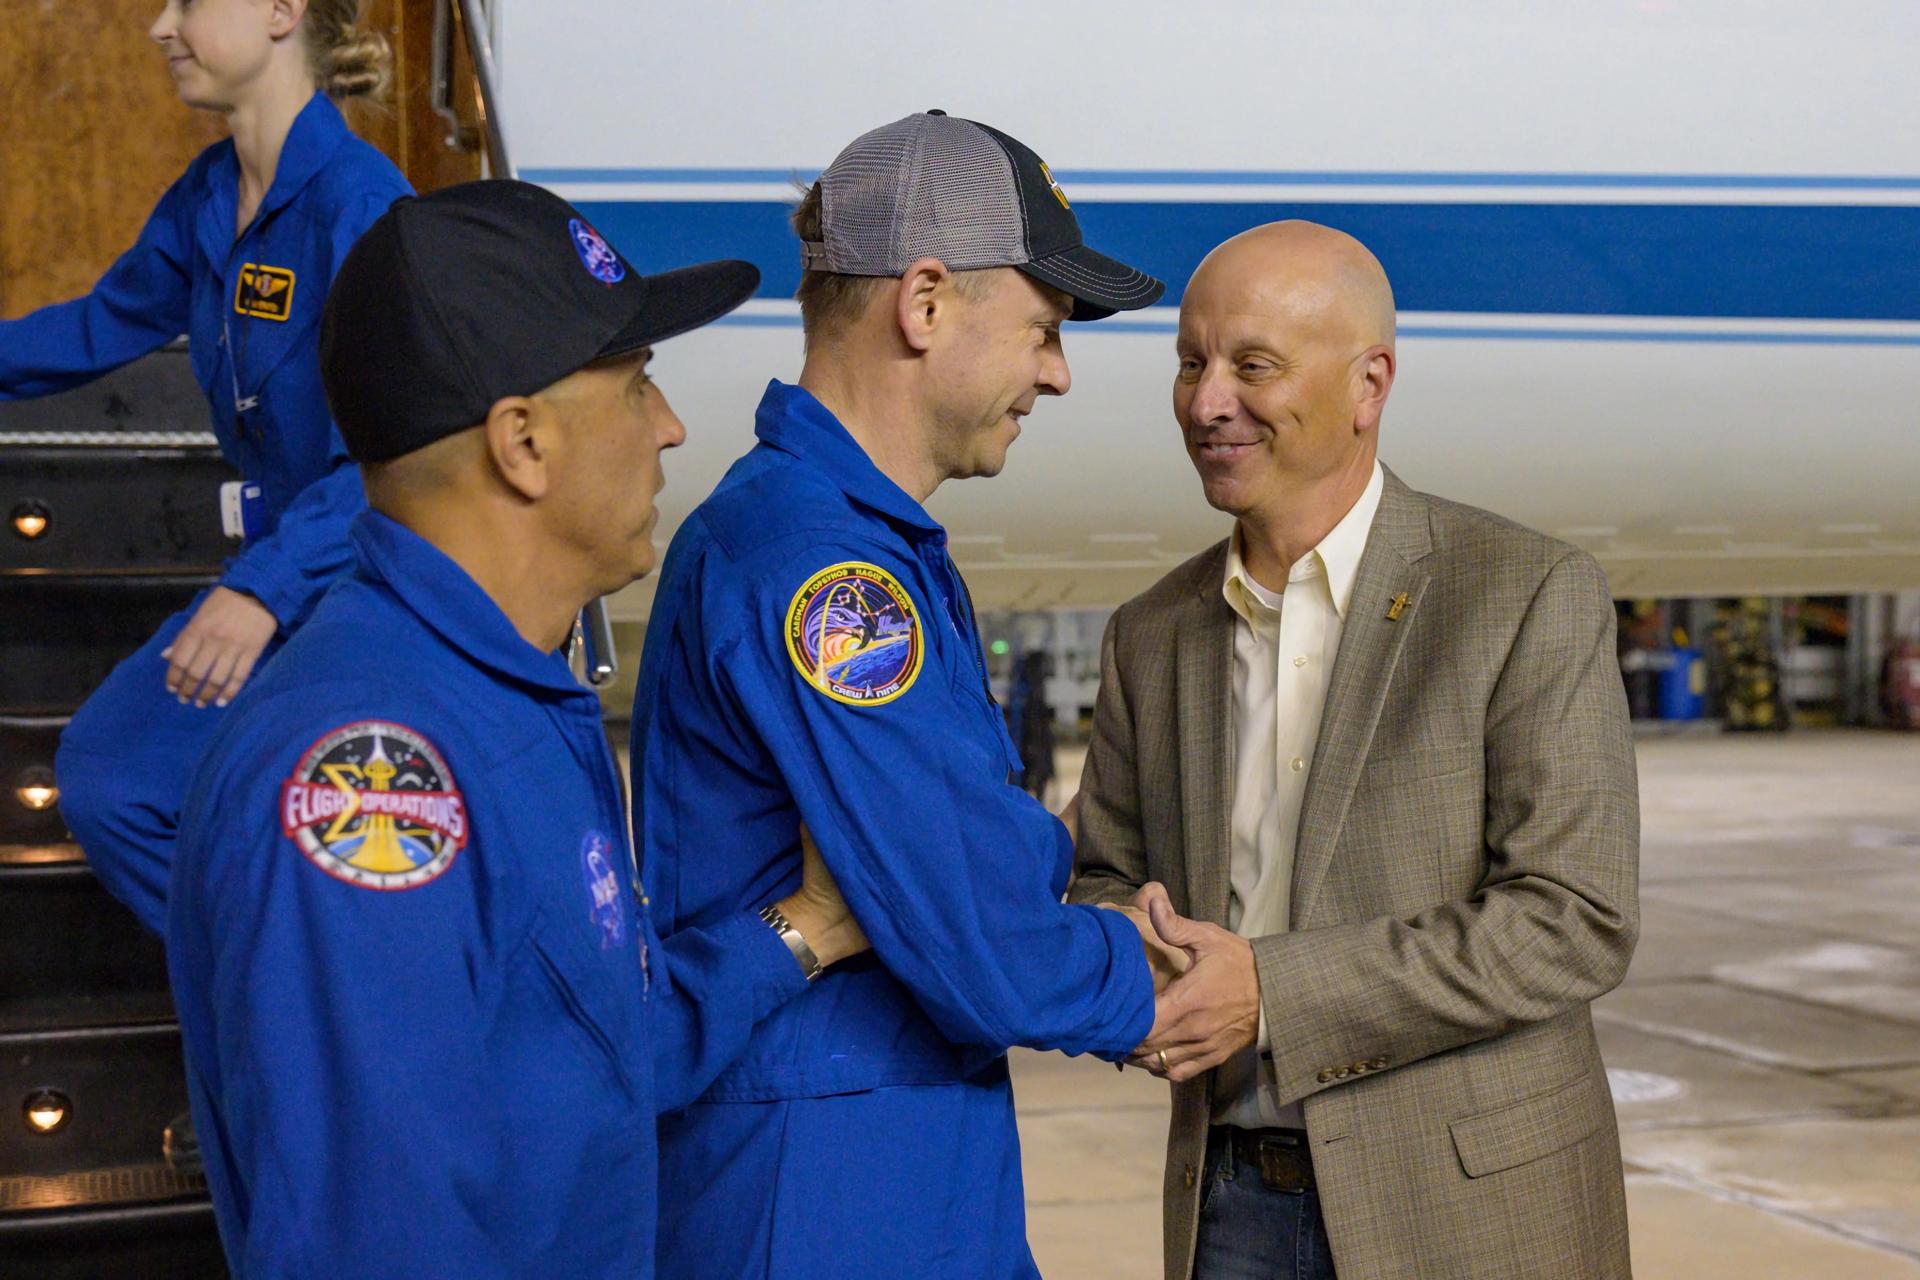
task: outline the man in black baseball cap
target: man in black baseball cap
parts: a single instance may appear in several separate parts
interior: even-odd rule
[[[370,507],[352,526],[355,566],[233,708],[189,789],[172,887],[168,951],[210,1189],[234,1276],[650,1277],[653,1273],[656,1111],[688,1103],[745,1044],[752,1025],[865,942],[816,857],[780,901],[715,915],[663,942],[652,922],[597,694],[577,683],[559,651],[581,606],[648,571],[659,453],[685,434],[646,369],[653,344],[724,314],[752,292],[758,272],[737,261],[642,277],[566,203],[536,187],[496,180],[400,202],[371,227],[342,264],[324,315],[321,367],[334,414],[366,480]]]
[[[1061,904],[1073,851],[1068,831],[1016,783],[1021,760],[989,691],[977,623],[943,528],[922,505],[945,480],[995,474],[1038,399],[1069,390],[1061,324],[1152,304],[1162,283],[1085,246],[1067,196],[1031,149],[990,127],[929,111],[859,137],[827,168],[794,215],[805,269],[799,293],[807,353],[797,386],[773,383],[759,406],[756,445],[677,533],[652,613],[633,719],[633,795],[649,829],[673,834],[650,852],[649,874],[675,885],[661,920],[697,922],[794,881],[802,864],[798,825],[806,822],[875,951],[760,1024],[746,1053],[698,1103],[662,1122],[661,1273],[749,1280],[1033,1277],[1005,1052],[1016,1044],[1124,1059],[1153,1026],[1160,965],[1142,917]]]

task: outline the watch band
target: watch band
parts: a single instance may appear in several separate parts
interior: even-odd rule
[[[822,974],[823,970],[814,951],[803,936],[790,922],[776,904],[770,904],[759,912],[761,920],[769,926],[786,946],[802,970],[807,982],[812,983]]]

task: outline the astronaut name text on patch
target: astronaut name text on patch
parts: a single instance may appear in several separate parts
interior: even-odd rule
[[[880,705],[902,696],[913,684],[923,663],[925,644],[920,619],[905,588],[886,570],[865,562],[843,562],[823,569],[808,579],[794,596],[787,612],[785,641],[790,658],[811,686],[834,700],[851,705]]]
[[[291,306],[297,278],[293,270],[253,263],[242,264],[236,284],[234,310],[240,315],[280,322],[286,321],[291,314]]]
[[[330,731],[311,746],[282,787],[280,802],[283,831],[313,864],[337,879],[366,888],[386,890],[410,889],[428,883],[448,869],[469,838],[465,803],[443,758],[430,742],[410,728],[388,721],[356,721]]]

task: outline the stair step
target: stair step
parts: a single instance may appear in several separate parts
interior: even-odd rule
[[[123,992],[98,994],[0,998],[0,1043],[8,1037],[37,1033],[143,1027],[175,1024],[175,1012],[170,996],[164,992]]]
[[[0,1032],[46,1027],[106,1026],[171,1019],[164,945],[103,889],[75,845],[53,844],[0,847]]]
[[[172,1195],[156,1202],[135,1200],[82,1208],[46,1208],[0,1213],[0,1275],[45,1280],[218,1280],[228,1275],[217,1234],[211,1203],[200,1193]],[[141,1178],[119,1179],[122,1185],[142,1186]],[[169,1190],[169,1184],[160,1181],[154,1189]]]
[[[85,855],[78,845],[70,841],[61,842],[0,844],[0,876],[9,868],[22,867],[49,867],[86,866]]]
[[[58,1178],[97,1170],[164,1163],[168,1127],[188,1108],[188,1092],[177,1027],[169,1022],[145,1025],[63,1030],[37,1029],[0,1033],[0,1122],[0,1170],[11,1176]],[[48,1132],[34,1131],[25,1120],[27,1103],[50,1093],[65,1103],[65,1118]]]
[[[162,1162],[119,1166],[50,1176],[20,1175],[0,1176],[0,1216],[40,1210],[66,1210],[155,1203],[204,1196],[206,1189],[205,1177],[198,1171],[182,1172]]]
[[[15,714],[72,714],[118,665],[146,642],[172,614],[189,604],[197,592],[216,579],[208,575],[82,577],[0,576],[0,614],[8,623],[0,632],[0,712]],[[164,670],[156,663],[152,675],[157,686]]]

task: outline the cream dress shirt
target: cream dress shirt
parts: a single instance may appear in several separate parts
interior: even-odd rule
[[[1229,927],[1244,938],[1287,932],[1299,820],[1312,766],[1324,704],[1359,565],[1383,491],[1383,471],[1376,461],[1368,486],[1353,507],[1316,547],[1292,566],[1284,593],[1267,591],[1246,572],[1238,527],[1230,541],[1223,594],[1236,615],[1231,692],[1231,722],[1233,737]],[[1271,1064],[1263,1055],[1270,1041],[1263,1008],[1256,1044],[1220,1066],[1214,1094],[1214,1121],[1246,1128],[1305,1127],[1298,1103],[1279,1104]]]

